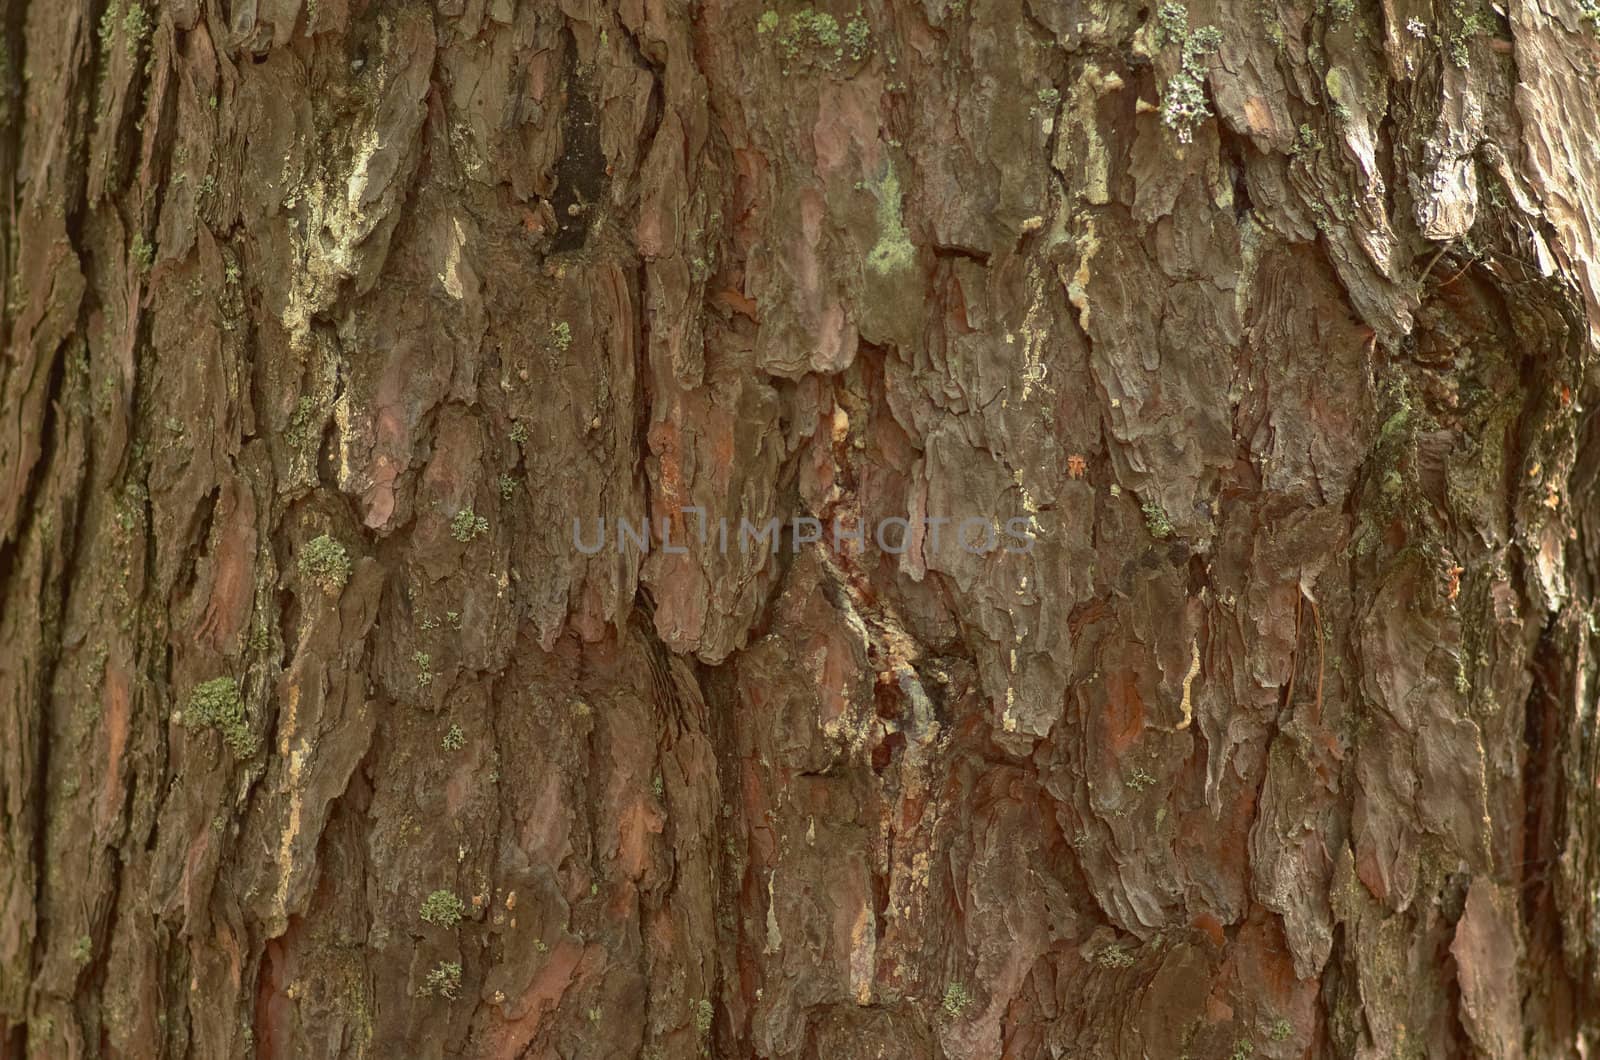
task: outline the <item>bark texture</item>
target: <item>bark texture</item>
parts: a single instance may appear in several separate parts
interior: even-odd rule
[[[1600,9],[1572,0],[1207,0],[1143,5],[1083,0],[648,0],[0,0],[0,1057],[1561,1057],[1600,1047],[1600,736],[1595,703],[1600,283]],[[777,554],[697,540],[690,505],[714,522],[981,515],[1034,521],[1034,551],[974,553],[918,533],[905,553],[784,540]],[[687,552],[575,549],[572,525],[666,519]]]

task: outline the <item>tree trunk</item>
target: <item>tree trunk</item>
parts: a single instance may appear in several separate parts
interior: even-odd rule
[[[1579,0],[1323,0],[1108,4],[1023,0],[597,3],[592,0],[0,0],[0,723],[0,1057],[1563,1057],[1600,1049],[1600,726],[1596,718],[1600,323],[1600,13]]]

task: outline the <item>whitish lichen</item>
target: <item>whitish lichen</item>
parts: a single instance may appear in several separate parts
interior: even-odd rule
[[[1182,5],[1170,2],[1163,5],[1157,16],[1157,40],[1160,45],[1177,44],[1180,48],[1180,68],[1167,83],[1163,96],[1162,121],[1174,131],[1180,143],[1192,142],[1193,128],[1212,115],[1204,93],[1205,56],[1217,49],[1222,41],[1221,33],[1214,27],[1207,26],[1191,32],[1188,28],[1188,15]]]

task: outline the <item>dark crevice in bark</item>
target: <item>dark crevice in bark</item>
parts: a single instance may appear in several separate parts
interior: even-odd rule
[[[1248,138],[1241,135],[1225,123],[1219,123],[1218,132],[1221,150],[1221,163],[1232,191],[1232,209],[1236,221],[1241,221],[1252,212],[1253,205],[1249,189],[1248,171],[1250,154],[1257,153]]]
[[[1535,681],[1525,704],[1524,853],[1517,880],[1519,900],[1532,965],[1522,998],[1531,1056],[1543,1055],[1582,1028],[1581,1014],[1593,1002],[1592,989],[1573,979],[1573,972],[1581,973],[1584,939],[1566,938],[1571,912],[1564,907],[1560,876],[1581,867],[1563,865],[1566,832],[1573,824],[1569,784],[1592,784],[1592,777],[1574,777],[1568,771],[1568,740],[1573,729],[1563,722],[1573,706],[1572,637],[1584,635],[1575,628],[1576,622],[1554,615],[1543,631],[1530,663]],[[1579,968],[1571,967],[1575,956],[1580,960]]]
[[[934,243],[932,248],[936,256],[943,258],[961,259],[973,262],[984,267],[988,267],[991,257],[991,253],[979,248]]]
[[[41,708],[36,714],[32,757],[35,764],[30,791],[26,797],[24,814],[29,817],[34,848],[28,852],[36,869],[34,902],[37,909],[45,906],[45,873],[38,868],[46,865],[48,855],[46,810],[49,805],[51,777],[56,764],[51,760],[53,715],[51,690],[60,657],[60,637],[44,635],[42,669],[33,678],[29,691]],[[57,440],[56,418],[63,371],[63,358],[57,353],[49,367],[50,381],[41,424],[42,449],[23,494],[22,520],[16,540],[0,541],[0,599],[15,599],[15,590],[12,584],[17,551],[31,532],[38,510],[33,501],[49,473],[55,455]],[[38,979],[51,934],[49,920],[42,917],[33,940],[31,978]],[[58,591],[64,592],[64,586],[58,581]]]
[[[1555,725],[1552,681],[1559,681],[1559,674],[1551,671],[1551,666],[1561,664],[1556,655],[1556,620],[1552,619],[1542,632],[1532,660],[1534,684],[1523,707],[1524,737],[1523,781],[1524,789],[1524,855],[1519,866],[1519,887],[1523,918],[1528,924],[1540,924],[1549,899],[1549,858],[1555,847],[1555,797],[1559,789],[1558,776],[1559,764],[1553,751],[1560,737]]]
[[[25,127],[22,73],[27,67],[27,46],[24,31],[26,0],[3,0],[0,4],[0,211],[6,219],[4,234],[0,239],[0,350],[8,349],[12,340],[15,316],[12,310],[13,298],[21,293],[15,286],[19,257],[17,201],[18,168]]]
[[[563,28],[563,69],[562,80],[565,99],[562,120],[562,154],[555,167],[556,185],[552,199],[558,231],[552,243],[552,252],[557,254],[580,250],[586,243],[595,212],[603,206],[608,181],[591,87],[586,72],[579,65],[576,42],[570,28]]]

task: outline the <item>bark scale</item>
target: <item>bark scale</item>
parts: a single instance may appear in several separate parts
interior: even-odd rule
[[[1564,1056],[1595,1048],[1600,997],[1600,742],[1595,703],[1600,246],[1596,12],[1567,0],[1107,4],[1001,0],[842,4],[294,0],[0,1],[0,1025],[0,1056],[1035,1057]],[[738,547],[737,527],[803,517],[869,528],[867,548],[781,537],[778,550]],[[976,552],[920,521],[975,516],[1033,526],[1033,550]],[[573,528],[647,521],[685,551],[574,548]],[[869,530],[892,516],[919,520],[906,550],[878,547]]]

